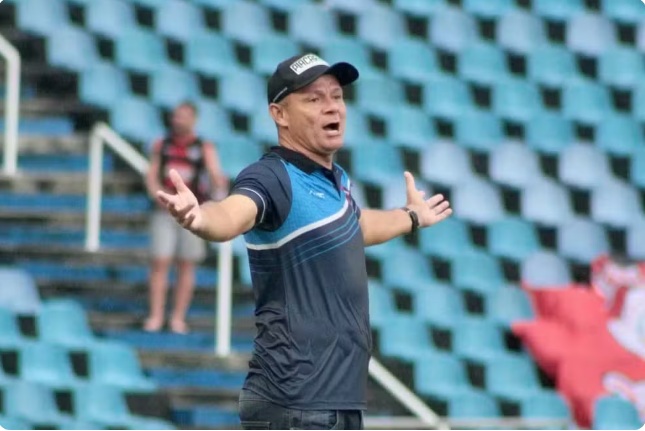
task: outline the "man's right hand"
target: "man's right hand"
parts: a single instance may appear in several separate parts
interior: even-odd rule
[[[177,171],[172,168],[169,173],[169,177],[174,185],[176,191],[175,195],[159,189],[156,193],[158,199],[167,209],[180,225],[189,230],[196,233],[202,229],[204,224],[202,212],[196,197],[186,185]]]

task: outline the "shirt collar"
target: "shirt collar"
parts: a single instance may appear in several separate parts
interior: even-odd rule
[[[320,169],[324,172],[330,172],[332,171],[312,160],[303,154],[282,146],[271,146],[271,151],[286,161],[292,164],[302,171],[308,174],[311,174],[318,169]]]

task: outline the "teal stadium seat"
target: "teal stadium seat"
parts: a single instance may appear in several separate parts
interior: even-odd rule
[[[371,142],[375,137],[371,131],[370,126],[369,119],[367,115],[359,109],[350,104],[346,104],[346,122],[344,138],[344,145],[347,147],[351,147],[364,144],[367,142]]]
[[[627,24],[637,24],[645,19],[645,11],[639,2],[628,0],[611,0],[613,1],[601,2],[601,10],[602,14],[620,23]]]
[[[596,82],[589,79],[579,79],[568,83],[563,87],[562,100],[563,113],[567,119],[582,123],[594,125],[601,123],[612,110],[612,105],[609,92],[607,88]]]
[[[271,75],[275,71],[277,64],[286,58],[295,55],[300,54],[301,50],[296,42],[286,36],[275,34],[265,36],[252,46],[251,60],[253,68],[256,72],[267,75]]]
[[[526,419],[550,419],[567,421],[571,420],[571,412],[566,402],[558,393],[549,391],[544,391],[539,393],[526,397],[521,401],[520,406],[521,416]]]
[[[266,91],[266,82],[257,74],[247,69],[239,68],[234,70],[229,74],[222,77],[219,82],[219,88],[220,92],[219,97],[219,102],[225,107],[243,114],[250,115],[256,110],[258,106],[267,106]]]
[[[419,245],[422,252],[428,256],[439,257],[445,259],[451,259],[468,251],[474,247],[471,240],[467,223],[454,216],[445,220],[441,223],[428,229],[423,229],[419,234]]]
[[[486,364],[485,370],[486,378],[486,388],[489,393],[504,399],[511,401],[520,401],[543,391],[540,385],[535,367],[528,357],[520,357],[507,355],[496,359]]]
[[[104,342],[93,345],[89,353],[89,362],[90,378],[94,384],[113,386],[125,391],[142,393],[153,392],[156,388],[156,384],[144,375],[136,353],[134,349],[128,345],[118,342]]]
[[[213,101],[201,99],[196,102],[196,106],[198,111],[198,116],[196,128],[198,134],[215,143],[219,151],[220,147],[227,143],[220,140],[232,134],[232,126],[228,114],[220,105]]]
[[[370,322],[372,327],[381,328],[389,323],[390,319],[396,314],[396,307],[395,305],[389,289],[384,287],[375,280],[371,279],[368,285],[369,297]]]
[[[354,180],[370,183],[377,185],[384,186],[394,181],[401,181],[404,168],[400,152],[392,145],[384,143],[375,143],[369,146],[361,145],[351,148],[353,175]]]
[[[73,26],[68,26],[60,29],[55,32],[48,38],[47,47],[47,60],[50,64],[77,72],[81,72],[88,69],[94,64],[99,61],[99,54],[93,37],[82,28]]]
[[[16,6],[17,16],[17,26],[22,30],[45,36],[49,36],[70,25],[70,21],[67,14],[66,6],[63,0],[22,0],[17,2]]]
[[[572,280],[569,268],[563,258],[553,252],[539,251],[523,261],[521,265],[521,280],[529,286],[534,288],[565,286],[569,284]]]
[[[532,183],[522,190],[520,200],[521,212],[521,216],[535,223],[543,225],[554,226],[564,223],[571,219],[573,215],[573,209],[567,191],[562,185],[551,179],[546,178],[542,178]]]
[[[641,240],[645,234],[645,217],[639,217],[631,223],[627,229],[626,242],[626,253],[630,258],[638,260],[645,260],[645,242]]]
[[[621,89],[626,90],[635,87],[645,79],[645,68],[642,55],[640,52],[634,49],[625,47],[621,47],[606,51],[600,56],[598,64],[598,74],[599,80],[605,84]]]
[[[423,395],[445,400],[472,392],[474,389],[469,382],[464,365],[458,358],[448,353],[438,352],[431,352],[419,357],[415,362],[414,367],[414,383],[416,391]]]
[[[326,45],[329,38],[335,37],[338,33],[332,12],[321,4],[317,4],[312,2],[305,2],[300,4],[290,12],[289,19],[289,36],[305,46],[310,47],[321,48]]]
[[[462,112],[472,109],[474,107],[467,84],[463,81],[451,75],[438,75],[427,79],[423,84],[423,107],[425,111],[435,117],[454,120],[459,118]]]
[[[463,147],[451,141],[440,140],[425,149],[421,155],[420,169],[423,178],[427,181],[446,186],[453,187],[461,183],[469,180],[473,175],[470,165],[470,159],[467,150]]]
[[[507,217],[494,222],[487,227],[488,248],[491,254],[501,258],[509,259],[520,262],[527,258],[540,249],[540,245],[538,236],[533,224],[519,217]]]
[[[58,408],[55,401],[54,392],[42,384],[20,380],[17,381],[6,387],[4,393],[4,410],[6,415],[12,417],[25,421],[34,425],[41,429],[54,429],[48,427],[54,427],[58,428],[61,424],[70,419],[70,417],[61,413]]]
[[[61,300],[50,300],[44,303],[38,315],[37,324],[39,336],[42,341],[58,345],[73,350],[84,350],[93,346],[97,341],[88,323],[86,313],[79,303],[71,300],[59,299]]]
[[[17,319],[17,315],[12,312],[9,308],[4,308],[8,305],[3,303],[0,307],[0,349],[5,350],[12,349],[16,349],[26,342],[25,338],[22,334],[18,326]]]
[[[218,146],[218,153],[220,160],[220,164],[226,175],[230,178],[235,178],[243,169],[261,158],[262,154],[260,147],[255,141],[246,136],[240,135],[231,135],[219,141],[222,143]]]
[[[592,428],[598,430],[612,430],[616,429],[631,430],[639,429],[643,426],[643,422],[640,418],[636,407],[630,402],[615,395],[602,395],[594,403]]]
[[[542,176],[540,168],[539,160],[536,153],[529,147],[523,143],[516,141],[508,141],[493,149],[490,154],[489,165],[489,175],[492,180],[502,185],[519,189],[525,187],[529,184]]]
[[[151,31],[137,27],[125,30],[116,40],[115,53],[116,63],[124,68],[135,72],[144,73],[152,73],[160,67],[168,62],[166,56],[165,47],[160,36]]]
[[[612,155],[620,157],[630,157],[636,149],[641,148],[645,145],[643,135],[643,131],[639,123],[630,115],[614,113],[606,116],[598,125],[595,139],[599,148]]]
[[[499,361],[507,354],[501,331],[495,323],[484,318],[476,317],[465,317],[453,330],[453,351],[458,357],[485,365],[491,363]]]
[[[377,0],[357,0],[349,2],[342,0],[325,0],[325,6],[333,10],[348,14],[357,15],[361,13],[365,10],[377,4]]]
[[[613,49],[616,44],[616,32],[613,23],[605,16],[595,13],[579,13],[571,17],[567,23],[565,39],[567,47],[572,51],[577,54],[590,57],[598,57],[608,50]]]
[[[400,39],[406,36],[406,29],[405,22],[402,15],[398,13],[392,8],[379,3],[372,3],[374,4],[362,10],[358,16],[357,31],[357,36],[362,40],[372,47],[381,50],[386,51],[398,44]],[[373,30],[378,29],[378,31]]]
[[[67,390],[78,386],[85,383],[74,374],[70,358],[66,349],[59,346],[43,342],[31,342],[23,345],[19,352],[19,361],[20,377],[26,381],[38,383],[50,388],[60,390]]]
[[[484,2],[477,0],[464,0],[463,7],[465,11],[481,19],[485,19],[496,20],[506,13],[515,9],[516,7],[514,4],[513,0],[491,0]]]
[[[447,3],[443,0],[394,0],[393,5],[396,10],[403,12],[416,17],[422,17],[427,19],[431,18],[438,9]]]
[[[498,220],[503,217],[505,213],[500,193],[496,186],[482,177],[472,177],[471,179],[459,184],[453,192],[452,201],[452,205],[455,215],[473,224],[484,225]]]
[[[634,150],[633,156],[630,158],[630,165],[631,181],[634,185],[642,190],[645,189],[645,148],[641,147]]]
[[[388,58],[389,72],[395,78],[418,83],[422,83],[427,79],[437,74],[439,69],[435,53],[431,48],[427,42],[417,38],[406,38],[389,47]]]
[[[2,416],[0,416],[0,426],[7,430],[28,430],[33,429],[33,426],[26,421],[17,418]],[[63,428],[66,429],[68,428]]]
[[[534,0],[532,3],[532,10],[539,16],[552,21],[567,21],[576,14],[582,12],[585,8],[583,0],[569,0],[565,1],[557,0]]]
[[[86,25],[89,30],[100,35],[114,40],[119,38],[126,30],[131,29],[137,26],[135,11],[131,3],[125,0],[94,0],[86,5]]]
[[[581,189],[589,190],[603,183],[610,179],[612,175],[609,161],[606,155],[601,151],[599,147],[588,143],[575,143],[563,150],[559,157],[558,170],[558,176],[561,182],[571,187]]]
[[[413,248],[408,247],[399,249],[382,261],[382,282],[389,287],[395,287],[410,292],[422,291],[428,288],[435,279],[432,267],[429,264],[427,259],[420,252]]]
[[[307,0],[260,0],[261,3],[271,8],[284,12],[290,12],[301,4],[310,2]],[[229,0],[218,0],[221,1],[231,1]]]
[[[526,293],[517,286],[508,286],[500,289],[486,297],[486,309],[488,317],[499,325],[506,328],[510,328],[513,323],[520,321],[527,321],[534,318],[534,313],[530,302]]]
[[[195,101],[200,95],[199,83],[193,73],[182,67],[168,65],[160,67],[151,73],[150,94],[152,102],[163,109],[172,110],[179,104],[186,101]]]
[[[220,34],[213,32],[204,31],[199,33],[193,34],[185,44],[185,63],[188,68],[200,74],[208,76],[213,75],[219,78],[233,72],[238,66],[234,47],[232,42]]]
[[[424,322],[415,316],[406,314],[399,313],[390,317],[387,323],[380,328],[380,353],[386,357],[397,358],[409,361],[413,361],[417,358],[429,352],[435,351],[434,345],[430,339],[430,334],[428,328]]]
[[[451,420],[473,420],[473,418],[482,419],[492,419],[497,418],[502,415],[500,409],[494,398],[483,391],[470,391],[472,392],[456,394],[448,399],[448,415]]]
[[[506,79],[497,83],[493,86],[492,97],[492,104],[493,112],[503,119],[519,123],[528,123],[535,115],[535,113],[542,109],[541,96],[538,88],[535,84],[523,79],[516,78],[514,79]]]
[[[396,145],[405,148],[421,151],[431,145],[435,138],[436,134],[434,124],[426,113],[417,107],[404,105],[391,111],[386,120],[387,130],[387,138]]]
[[[268,107],[266,105],[262,106],[258,106],[258,108],[250,118],[251,120],[251,133],[253,138],[261,142],[268,142],[272,145],[277,145],[277,126],[268,111]]]
[[[477,40],[478,40],[477,27],[474,19],[471,15],[466,13],[459,8],[452,6],[445,6],[437,9],[432,18],[429,33],[430,41],[432,45],[441,50],[453,53],[458,53]]]
[[[493,292],[501,288],[505,283],[501,267],[497,258],[482,250],[471,250],[452,259],[451,264],[451,279],[453,284],[459,288],[483,294]]]
[[[151,145],[153,141],[162,137],[164,133],[164,128],[159,110],[155,107],[145,98],[135,96],[121,98],[112,108],[110,112],[111,123],[116,131],[126,137],[126,139],[132,139],[147,147]]]
[[[121,99],[131,96],[130,85],[128,77],[125,71],[111,63],[103,62],[98,62],[93,64],[81,73],[79,83],[79,97],[84,103],[92,104],[105,109],[110,109]]]
[[[434,327],[445,329],[452,329],[462,320],[465,313],[464,305],[459,291],[453,287],[447,284],[437,283],[433,283],[424,290],[419,290],[414,293],[414,309],[415,313],[418,318]]]
[[[379,77],[373,76],[360,79],[353,85],[356,96],[356,105],[366,113],[378,116],[385,117],[392,111],[392,106],[402,105],[405,101],[404,90],[400,82],[391,77],[385,76]]]
[[[462,114],[455,119],[456,139],[460,144],[471,150],[487,153],[497,146],[503,140],[503,133],[501,120],[495,115],[489,111],[475,108],[461,113]]]
[[[565,85],[566,82],[579,75],[574,54],[562,46],[546,44],[537,47],[528,54],[527,61],[527,75],[529,79],[543,86],[554,88],[559,88]]]
[[[10,266],[0,266],[0,286],[5,287],[0,290],[0,303],[2,307],[16,313],[32,314],[38,311],[41,307],[41,303],[37,287],[32,276],[24,270]]]
[[[573,142],[574,138],[574,127],[572,123],[555,112],[548,112],[544,111],[537,114],[527,125],[526,137],[528,146],[541,153],[554,155],[559,153]]]
[[[562,225],[558,229],[558,252],[564,257],[581,264],[589,264],[595,259],[601,255],[607,254],[610,248],[607,236],[604,229],[598,224],[591,220],[581,217],[577,217]]]
[[[504,49],[515,54],[527,55],[537,48],[546,43],[546,34],[541,21],[534,15],[528,12],[518,9],[508,11],[498,18],[496,30],[496,42]]]
[[[630,184],[616,179],[604,183],[593,190],[591,197],[591,217],[596,221],[615,228],[624,228],[630,225],[637,217],[642,216],[643,212],[640,203],[639,195],[636,189]]]
[[[459,53],[458,60],[458,75],[467,81],[486,86],[490,86],[503,79],[507,76],[505,55],[501,48],[497,45],[485,42],[478,42],[467,46]]]
[[[165,0],[156,10],[156,29],[161,35],[184,43],[189,40],[194,33],[198,33],[206,29],[204,17],[200,8],[192,2],[188,2],[181,0]]]

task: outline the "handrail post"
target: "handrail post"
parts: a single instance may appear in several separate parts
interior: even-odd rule
[[[86,233],[85,250],[93,252],[98,251],[100,244],[101,205],[102,195],[103,157],[103,142],[99,131],[100,125],[95,126],[90,137],[88,195],[87,193]]]
[[[20,95],[20,84],[21,60],[19,52],[0,34],[0,54],[5,57],[7,64],[5,112],[4,155],[3,169],[4,173],[10,176],[14,176],[17,171],[18,147],[18,126]]]
[[[216,307],[217,311],[216,336],[216,348],[215,352],[217,356],[228,356],[231,351],[231,323],[232,291],[232,241],[227,241],[218,244],[218,279],[217,302]]]

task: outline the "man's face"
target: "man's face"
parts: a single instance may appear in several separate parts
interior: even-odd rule
[[[342,147],[346,118],[346,109],[343,97],[343,90],[336,78],[330,75],[323,75],[311,84],[287,96],[283,105],[288,123],[289,132],[294,141],[311,151],[318,154],[329,154],[333,153]]]
[[[191,107],[186,105],[181,105],[173,111],[172,120],[171,118],[172,129],[175,134],[183,135],[192,133],[195,125],[196,119],[195,113]]]

